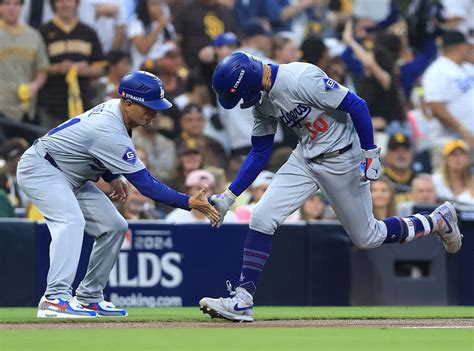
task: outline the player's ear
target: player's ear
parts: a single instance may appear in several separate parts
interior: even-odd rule
[[[123,101],[123,105],[125,109],[127,112],[130,111],[131,108],[133,104],[131,101],[127,100],[121,100]]]

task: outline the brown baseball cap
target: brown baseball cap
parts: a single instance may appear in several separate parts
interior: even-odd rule
[[[389,139],[388,144],[388,149],[391,150],[395,150],[401,147],[409,148],[410,149],[412,145],[411,141],[409,136],[403,133],[399,132],[397,132],[392,135]]]
[[[6,161],[8,161],[18,156],[20,156],[27,150],[29,146],[28,142],[25,139],[17,137],[6,140],[2,148],[2,158]]]

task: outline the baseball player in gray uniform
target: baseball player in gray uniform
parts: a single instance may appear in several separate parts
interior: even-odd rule
[[[254,122],[252,137],[252,149],[235,178],[225,192],[210,198],[223,217],[235,200],[252,182],[264,167],[271,153],[274,133],[279,122],[287,124],[298,135],[299,143],[289,159],[274,176],[267,191],[253,210],[245,243],[239,286],[233,291],[228,281],[228,288],[232,297],[215,299],[206,297],[199,302],[202,311],[211,315],[235,321],[252,321],[253,295],[256,289],[260,273],[269,257],[273,234],[280,224],[318,190],[323,192],[334,209],[343,227],[355,245],[361,248],[374,248],[384,244],[408,242],[416,238],[431,234],[439,236],[448,252],[455,253],[460,249],[462,236],[458,228],[456,212],[452,204],[446,202],[430,214],[416,214],[405,218],[391,217],[379,222],[373,216],[369,181],[376,181],[381,174],[380,149],[374,143],[372,122],[365,101],[332,79],[316,66],[305,63],[294,63],[278,65],[264,64],[256,58],[241,52],[237,52],[228,56],[217,66],[213,75],[213,87],[218,95],[219,103],[225,108],[232,108],[242,100],[242,108],[253,106]]]
[[[107,196],[93,183],[101,177],[110,184],[113,190],[111,198],[116,201],[125,201],[127,194],[127,183],[123,177],[129,181],[144,195],[171,206],[189,210],[193,208],[205,213],[213,222],[219,219],[219,214],[208,202],[204,189],[196,196],[190,197],[168,187],[151,176],[140,159],[136,155],[131,137],[132,128],[151,124],[157,116],[157,111],[169,108],[172,104],[164,98],[164,89],[158,77],[147,72],[140,71],[127,74],[122,79],[119,86],[120,99],[111,100],[65,122],[34,142],[21,158],[17,172],[19,184],[25,193],[44,216],[51,234],[50,257],[50,266],[47,278],[47,289],[39,304],[37,317],[67,317],[126,316],[127,312],[104,300],[103,292],[123,241],[128,225]],[[95,238],[86,274],[72,298],[72,284],[75,277],[81,251],[84,231]]]

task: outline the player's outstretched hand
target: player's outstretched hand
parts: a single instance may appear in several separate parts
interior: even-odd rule
[[[110,182],[109,184],[111,185],[113,191],[112,192],[110,196],[111,200],[115,202],[118,202],[125,203],[126,200],[128,195],[128,182],[121,177],[118,177]]]
[[[374,181],[380,179],[382,171],[381,166],[380,156],[381,148],[376,146],[374,149],[366,150],[362,150],[363,152],[364,161],[360,165],[360,177],[361,181],[365,181],[370,180]]]
[[[222,223],[227,212],[233,204],[235,201],[235,195],[233,195],[229,189],[226,189],[222,194],[212,195],[211,197],[211,201],[216,209],[219,211],[221,217],[219,221],[212,224],[213,227],[220,227]]]
[[[215,208],[211,206],[206,195],[209,186],[205,185],[199,192],[197,195],[193,196],[189,199],[189,205],[191,209],[194,209],[199,211],[206,215],[213,225],[219,221],[220,221],[221,217],[219,213]]]

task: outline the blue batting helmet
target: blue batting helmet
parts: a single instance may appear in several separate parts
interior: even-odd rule
[[[153,110],[162,110],[169,109],[172,105],[164,96],[164,88],[160,79],[155,75],[145,71],[133,71],[135,72],[130,72],[123,76],[119,84],[118,93],[121,98],[135,102]]]
[[[218,95],[219,102],[225,109],[233,109],[243,98],[242,108],[247,108],[252,106],[259,102],[261,96],[261,92],[263,71],[263,65],[261,61],[255,57],[242,52],[235,52],[223,59],[217,66],[213,74],[212,81],[213,88]]]

